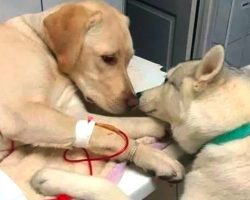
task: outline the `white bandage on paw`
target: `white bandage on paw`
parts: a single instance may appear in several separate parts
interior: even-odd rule
[[[79,120],[76,124],[75,130],[75,134],[76,138],[74,143],[73,146],[82,148],[86,148],[88,146],[90,138],[91,138],[92,133],[95,126],[95,122],[91,120]]]

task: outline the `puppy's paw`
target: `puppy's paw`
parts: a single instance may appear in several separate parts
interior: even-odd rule
[[[137,140],[138,143],[146,145],[156,143],[157,141],[158,140],[154,137],[150,137],[146,136],[138,139]]]
[[[184,175],[184,168],[178,161],[173,159],[168,156],[163,152],[159,150],[151,148],[151,147],[140,145],[135,155],[134,161],[136,165],[140,166],[141,167],[152,176],[152,175],[160,178],[164,180],[167,180],[171,182],[177,182],[182,180]]]

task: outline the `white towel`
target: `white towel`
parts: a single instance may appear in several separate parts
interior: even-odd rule
[[[23,193],[20,189],[10,177],[2,171],[0,169],[0,200],[27,200]]]
[[[141,92],[158,86],[164,83],[166,75],[166,73],[160,70],[162,67],[161,65],[157,64],[136,56],[134,56],[131,60],[131,61],[128,68],[128,74],[131,82],[133,86],[135,92]]]

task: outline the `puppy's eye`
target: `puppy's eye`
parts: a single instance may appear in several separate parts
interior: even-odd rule
[[[101,57],[103,61],[104,62],[109,65],[115,65],[117,62],[117,57],[114,55],[105,55],[101,56]]]
[[[167,83],[168,81],[168,77],[166,77],[164,83]]]
[[[170,83],[175,89],[179,91],[179,89],[176,84],[175,82],[171,81]]]

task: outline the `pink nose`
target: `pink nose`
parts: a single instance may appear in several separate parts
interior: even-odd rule
[[[138,105],[139,104],[139,100],[138,100],[137,96],[133,95],[135,94],[130,93],[128,96],[128,98],[126,100],[128,107],[132,108]]]

